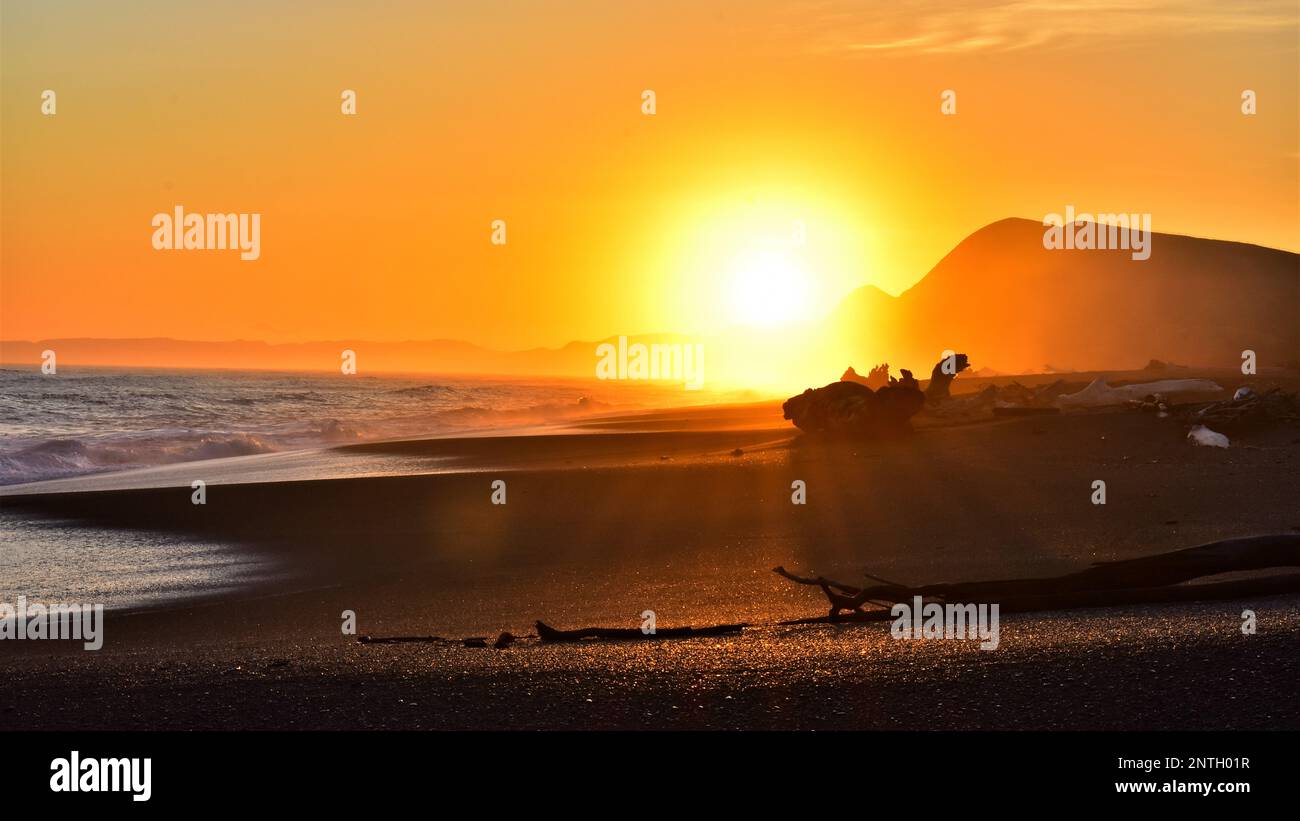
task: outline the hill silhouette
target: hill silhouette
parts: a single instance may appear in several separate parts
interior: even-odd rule
[[[1044,248],[1042,222],[1013,218],[992,223],[965,238],[913,287],[896,298],[867,285],[844,299],[827,322],[846,349],[863,351],[853,361],[927,362],[945,349],[970,352],[973,363],[1007,372],[1041,371],[1046,363],[1062,369],[1137,369],[1154,358],[1203,367],[1236,367],[1244,349],[1255,350],[1261,366],[1278,366],[1300,357],[1300,255],[1253,245],[1152,232],[1150,259],[1134,260],[1128,250],[1051,250]]]

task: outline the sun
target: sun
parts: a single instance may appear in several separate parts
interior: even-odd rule
[[[761,248],[750,250],[736,257],[732,267],[728,302],[732,320],[745,325],[768,327],[806,318],[810,303],[810,278],[791,252],[778,248]]]

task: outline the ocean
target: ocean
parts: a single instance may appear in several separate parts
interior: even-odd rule
[[[676,388],[594,381],[582,383],[536,379],[322,374],[318,373],[197,371],[61,367],[56,375],[9,367],[0,370],[0,486],[193,461],[323,448],[350,443],[552,423],[596,413],[640,406],[699,402],[705,397]]]

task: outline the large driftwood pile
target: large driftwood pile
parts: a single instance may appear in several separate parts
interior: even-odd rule
[[[859,436],[888,436],[903,433],[910,429],[910,419],[927,403],[936,404],[948,400],[950,384],[956,375],[970,367],[967,354],[954,354],[950,360],[942,360],[934,366],[928,388],[923,392],[910,370],[901,369],[901,380],[888,376],[888,364],[877,365],[864,379],[851,366],[838,381],[819,388],[805,390],[802,394],[789,398],[783,405],[783,415],[803,431],[814,433],[845,434]]]
[[[1262,393],[1251,391],[1240,391],[1234,398],[1210,404],[1192,413],[1189,421],[1209,426],[1215,430],[1232,433],[1284,423],[1300,423],[1300,398],[1275,387]]]

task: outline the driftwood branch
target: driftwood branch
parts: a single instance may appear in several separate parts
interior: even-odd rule
[[[1139,588],[1127,590],[1089,591],[1039,597],[1020,597],[999,602],[999,611],[1004,613],[1035,612],[1080,608],[1201,601],[1232,600],[1246,597],[1280,595],[1300,593],[1300,574],[1284,574],[1255,579],[1153,588]],[[848,622],[859,623],[885,621],[894,618],[887,608],[843,613],[833,616],[822,616],[780,621],[781,626]]]
[[[826,585],[850,596],[858,593],[860,588],[826,579],[822,577],[813,578],[801,577],[791,573],[782,566],[774,567],[773,572],[799,584],[817,586]]]
[[[778,566],[772,571],[799,584],[820,586],[831,604],[830,618],[834,619],[840,611],[861,612],[866,602],[886,607],[893,602],[871,597],[860,588],[819,577],[815,578],[800,577],[789,572],[782,566]],[[869,574],[864,574],[871,578],[878,581],[885,581]],[[886,582],[886,586],[893,588],[899,586]]]
[[[429,635],[425,636],[373,636],[366,634],[357,637],[357,642],[363,644],[377,644],[381,645],[396,644],[410,644],[414,643],[429,644],[458,645],[469,648],[477,648],[490,646],[486,637],[472,637],[461,639],[452,639]],[[501,650],[508,647],[519,639],[509,632],[502,632],[491,646]]]
[[[1300,573],[1230,582],[1175,587],[1190,580],[1227,573],[1285,567],[1300,567],[1300,534],[1277,534],[1220,541],[1155,556],[1097,564],[1085,570],[1055,577],[909,586],[890,584],[864,588],[851,592],[821,579],[808,580],[777,567],[778,574],[798,583],[820,585],[831,606],[829,617],[810,621],[872,621],[887,618],[887,611],[862,611],[862,605],[869,601],[900,602],[917,598],[950,602],[997,602],[1004,613],[1086,606],[1103,606],[1148,602],[1202,600],[1240,596],[1300,592]]]
[[[746,624],[727,624],[695,628],[691,627],[659,628],[652,633],[643,632],[640,627],[628,628],[612,628],[592,627],[573,630],[561,630],[551,627],[540,620],[536,622],[539,639],[544,642],[571,642],[594,638],[620,640],[650,640],[707,636],[741,632]]]

